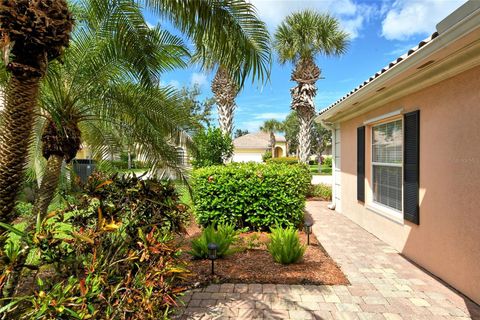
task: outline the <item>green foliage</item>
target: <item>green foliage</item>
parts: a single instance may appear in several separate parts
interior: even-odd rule
[[[262,156],[263,163],[264,162],[265,162],[270,159],[272,158],[272,154],[271,150],[267,150]]]
[[[273,158],[266,160],[267,164],[286,164],[291,165],[298,164],[299,159],[296,157],[282,157],[280,158]]]
[[[249,132],[248,130],[236,129],[234,133],[234,138],[237,138],[243,136],[250,133]]]
[[[314,197],[322,199],[320,200],[330,201],[332,198],[332,187],[329,185],[323,184],[320,184],[316,185],[311,185],[308,194],[309,197]]]
[[[311,150],[312,154],[319,154],[325,150],[327,146],[331,144],[331,131],[322,126],[321,124],[314,122],[312,126],[310,141],[311,141]],[[289,152],[296,153],[298,146],[299,122],[298,117],[296,111],[292,111],[288,115],[283,124],[285,135],[289,148]]]
[[[22,309],[8,311],[11,319],[156,319],[167,315],[181,289],[177,287],[178,280],[183,278],[186,273],[185,264],[180,258],[179,253],[169,230],[183,230],[182,222],[186,219],[186,206],[178,202],[179,197],[171,183],[157,180],[140,180],[134,177],[116,176],[106,176],[98,173],[91,176],[77,202],[63,210],[51,212],[44,221],[39,221],[31,230],[23,225],[11,226],[0,223],[0,227],[8,231],[10,235],[5,251],[7,256],[2,260],[4,273],[0,275],[0,288],[9,283],[12,271],[25,262],[21,258],[25,251],[33,253],[36,259],[29,263],[31,269],[48,271],[34,274],[38,284],[21,293],[21,297],[8,297],[7,310],[22,302]]]
[[[22,217],[27,217],[31,215],[32,214],[33,206],[32,204],[27,202],[19,201],[16,205],[15,207],[16,215]]]
[[[289,264],[294,263],[298,261],[303,257],[306,247],[300,243],[298,233],[296,229],[292,227],[290,227],[283,229],[279,227],[276,227],[271,229],[270,241],[267,245],[268,250],[272,256],[274,260],[278,263],[285,264]]]
[[[196,239],[192,240],[192,250],[188,252],[196,258],[201,259],[208,258],[208,243],[214,243],[218,246],[217,253],[217,257],[221,258],[233,252],[230,248],[231,245],[238,241],[240,231],[235,230],[235,225],[231,224],[218,224],[216,228],[213,224],[212,224],[202,230],[202,234]]]
[[[210,127],[206,130],[201,130],[194,136],[193,140],[197,148],[194,153],[192,163],[195,168],[205,167],[210,166],[223,164],[225,160],[231,157],[233,153],[233,145],[231,137],[223,134],[219,128],[214,128]]]
[[[302,59],[311,59],[320,54],[328,56],[337,56],[345,53],[347,49],[349,34],[341,29],[339,20],[328,14],[324,14],[311,10],[305,10],[291,13],[277,28],[274,35],[274,41],[273,45],[278,54],[280,64],[288,62],[295,63]]]
[[[305,197],[310,181],[310,177],[307,167],[300,165],[270,164],[270,165],[251,163],[233,163],[225,166],[217,166],[198,169],[193,172],[192,180],[195,214],[200,224],[205,226],[217,223],[232,223],[239,227],[247,227],[251,229],[267,229],[272,226],[278,225],[283,226],[298,226],[303,220],[303,211],[305,204]]]
[[[332,157],[322,157],[322,166],[324,166],[332,168]]]
[[[191,115],[192,121],[192,129],[198,130],[204,127],[209,127],[211,122],[212,113],[212,109],[215,104],[215,98],[206,98],[202,101],[200,101],[201,90],[197,83],[192,88],[185,87],[180,90],[181,102],[183,108]],[[184,129],[190,129],[189,127]]]

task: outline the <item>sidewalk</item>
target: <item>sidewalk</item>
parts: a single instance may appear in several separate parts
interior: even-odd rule
[[[314,233],[332,258],[339,264],[351,283],[351,286],[322,286],[239,284],[210,285],[206,288],[193,290],[183,298],[186,306],[179,314],[179,319],[440,319],[480,319],[480,307],[399,255],[395,250],[343,216],[327,209],[325,202],[308,202],[307,209],[315,221]]]

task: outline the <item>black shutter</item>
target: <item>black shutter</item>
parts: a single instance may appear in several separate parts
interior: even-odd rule
[[[404,219],[416,224],[419,224],[419,146],[420,140],[419,136],[420,126],[420,112],[418,110],[404,115],[404,198],[403,202],[404,208]]]
[[[365,200],[365,126],[357,128],[357,200],[364,202]]]

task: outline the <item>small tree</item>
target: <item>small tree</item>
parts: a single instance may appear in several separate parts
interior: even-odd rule
[[[234,138],[236,138],[249,134],[249,131],[248,130],[236,129],[234,133]]]
[[[196,144],[197,150],[194,152],[193,157],[192,165],[196,168],[222,164],[233,155],[233,145],[231,137],[222,133],[222,131],[218,128],[210,127],[206,130],[199,131],[193,138],[194,143]]]

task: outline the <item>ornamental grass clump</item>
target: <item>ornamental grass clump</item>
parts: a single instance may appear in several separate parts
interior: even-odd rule
[[[217,253],[217,257],[221,258],[222,257],[235,252],[230,248],[232,244],[238,241],[241,230],[235,230],[235,225],[231,224],[219,224],[216,229],[214,225],[211,225],[202,230],[202,234],[196,239],[192,240],[192,250],[188,252],[198,259],[204,259],[208,258],[209,251],[208,246],[209,243],[214,243],[218,246]]]
[[[300,241],[297,230],[292,227],[289,227],[285,229],[278,227],[275,228],[271,228],[270,242],[267,245],[268,250],[272,256],[275,262],[283,264],[289,264],[297,262],[302,258],[305,252],[306,247],[300,243]]]

